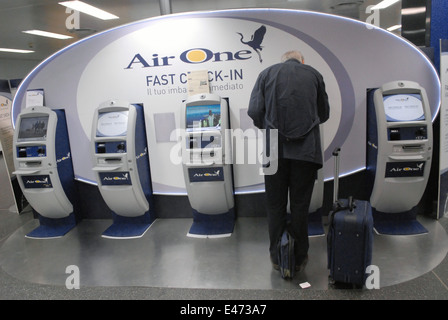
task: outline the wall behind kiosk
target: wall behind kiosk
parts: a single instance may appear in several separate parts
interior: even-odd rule
[[[331,180],[333,169],[331,153],[335,146],[342,146],[341,169],[342,174],[363,170],[365,163],[365,122],[366,88],[373,88],[391,80],[402,79],[418,82],[427,90],[433,116],[438,113],[440,84],[435,70],[420,50],[408,42],[381,29],[370,28],[362,22],[325,14],[292,10],[256,9],[192,13],[153,18],[137,22],[89,37],[57,53],[42,63],[23,81],[14,101],[14,117],[24,108],[27,89],[44,88],[48,105],[65,105],[70,137],[77,137],[71,143],[76,177],[84,189],[90,189],[94,179],[89,161],[84,156],[88,151],[92,111],[102,102],[112,98],[130,101],[140,101],[144,103],[154,193],[158,196],[156,200],[164,206],[184,208],[182,202],[187,203],[181,164],[175,162],[176,141],[170,134],[172,130],[180,127],[178,112],[182,102],[187,97],[186,74],[193,70],[208,70],[211,92],[229,99],[231,128],[252,129],[252,122],[246,115],[249,96],[258,73],[278,61],[285,50],[300,47],[307,61],[324,75],[331,105],[331,118],[324,126],[325,178]],[[234,179],[238,214],[256,214],[264,209],[251,206],[264,189],[262,176],[258,175],[259,164],[234,164]],[[257,52],[246,43],[261,26],[267,27],[262,43],[263,50]],[[177,195],[178,202],[173,205],[171,199]],[[388,55],[384,54],[384,47],[388,47]],[[353,43],[357,43],[357,48],[353,51]],[[199,31],[204,37],[197,37]]]

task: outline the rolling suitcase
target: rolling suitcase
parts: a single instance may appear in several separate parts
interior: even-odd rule
[[[371,264],[373,245],[373,220],[371,207],[369,201],[356,200],[351,197],[347,199],[338,199],[339,177],[339,154],[340,150],[338,147],[333,153],[335,160],[335,170],[333,204],[332,210],[329,214],[329,228],[327,238],[327,254],[328,264],[327,266],[330,271],[330,281],[336,285],[341,283],[346,284],[350,284],[358,288],[363,286],[367,277],[366,272],[366,268]]]

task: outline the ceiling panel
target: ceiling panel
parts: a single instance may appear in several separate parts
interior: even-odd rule
[[[16,54],[0,52],[0,59],[24,59],[41,61],[55,52],[76,41],[92,34],[135,21],[161,15],[160,2],[156,0],[85,0],[85,2],[119,16],[119,19],[106,21],[100,20],[81,13],[79,30],[67,30],[66,21],[71,14],[66,12],[66,8],[58,4],[59,0],[0,0],[0,14],[2,18],[0,22],[0,47],[35,50],[32,54]],[[227,0],[161,0],[169,4],[173,13],[243,8],[279,8],[308,10],[341,15],[357,19],[365,19],[365,10],[366,4],[377,3],[381,0],[366,0],[360,1],[336,0]],[[37,29],[69,35],[74,38],[67,40],[51,39],[23,33],[22,30]]]

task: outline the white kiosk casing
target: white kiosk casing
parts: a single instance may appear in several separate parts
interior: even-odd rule
[[[137,150],[136,135],[139,132],[146,135],[145,128],[136,128],[137,110],[135,106],[123,101],[109,101],[100,105],[97,109],[94,115],[92,129],[92,139],[91,143],[94,166],[93,169],[98,183],[98,187],[102,196],[109,208],[119,216],[130,217],[136,217],[145,214],[150,208],[147,198],[141,184],[140,179],[136,155],[138,152],[147,156],[148,150]]]
[[[182,128],[185,132],[182,143],[183,171],[189,200],[192,208],[201,214],[212,215],[227,213],[234,207],[233,188],[233,177],[231,163],[226,163],[226,159],[232,159],[231,153],[232,149],[229,128],[229,122],[228,105],[226,100],[215,94],[204,93],[188,97],[184,103],[181,115]],[[210,123],[213,119],[214,123]]]
[[[322,208],[323,204],[324,187],[323,168],[319,169],[317,173],[317,177],[314,185],[313,192],[310,204],[309,211],[310,214],[315,212]]]
[[[370,199],[372,207],[379,212],[390,213],[405,212],[410,210],[418,204],[425,190],[429,178],[431,163],[433,142],[431,113],[425,89],[417,83],[409,81],[393,81],[385,84],[373,92],[373,102],[375,114],[369,115],[369,123],[375,118],[376,124],[368,125],[368,169],[375,172],[373,187]]]
[[[62,110],[53,110],[47,107],[36,106],[27,108],[18,115],[13,141],[13,158],[16,171],[12,172],[17,175],[18,181],[24,195],[34,210],[45,218],[52,218],[56,219],[68,217],[74,211],[73,206],[67,195],[63,181],[66,179],[60,175],[68,174],[69,183],[73,182],[73,173],[71,163],[71,159],[64,114],[64,123],[59,123],[63,137],[56,134],[59,120],[56,112],[62,112]],[[59,168],[66,165],[68,166],[67,170]],[[57,148],[58,142],[62,148]]]

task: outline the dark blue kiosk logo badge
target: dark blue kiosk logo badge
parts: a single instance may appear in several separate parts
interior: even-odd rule
[[[131,185],[131,180],[129,172],[100,172],[99,174],[102,185]]]
[[[39,189],[40,188],[52,188],[52,185],[51,180],[49,175],[29,175],[25,176],[22,176],[22,180],[25,188]]]
[[[424,171],[425,161],[419,161],[417,162],[390,162],[386,163],[386,177],[419,177],[424,175]]]
[[[201,167],[203,168],[190,168],[188,169],[190,182],[201,182],[220,181],[224,181],[223,171],[223,167],[215,167],[207,168]]]

